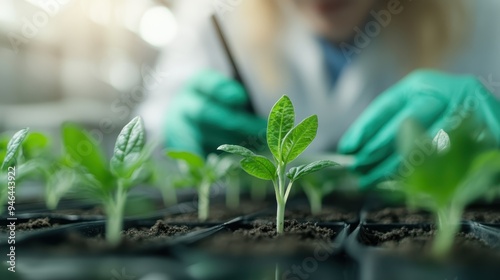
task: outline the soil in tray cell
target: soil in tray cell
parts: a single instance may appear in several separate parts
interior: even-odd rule
[[[371,230],[367,230],[369,238],[363,238],[362,244],[379,247],[388,249],[392,252],[408,255],[413,257],[422,258],[426,256],[430,256],[436,230],[412,229],[401,227],[385,232]],[[456,236],[449,256],[453,259],[460,261],[473,262],[482,262],[483,260],[500,262],[500,254],[491,248],[490,244],[474,235],[470,233],[460,232]]]
[[[290,254],[311,253],[317,250],[324,250],[331,253],[332,248],[330,246],[337,233],[331,229],[326,227],[322,227],[310,222],[302,223],[295,220],[285,220],[284,233],[281,235],[277,235],[275,223],[271,222],[256,221],[246,226],[219,233],[203,242],[200,246],[207,250],[218,253],[237,255],[249,255]]]

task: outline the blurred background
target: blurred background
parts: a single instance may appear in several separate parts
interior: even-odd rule
[[[242,44],[233,49],[240,60],[243,76],[249,78],[250,93],[262,95],[253,100],[259,114],[265,116],[277,97],[267,93],[282,94],[286,92],[302,105],[299,114],[303,117],[318,112],[320,119],[344,119],[333,128],[325,121],[319,130],[328,134],[325,141],[338,138],[376,95],[417,67],[434,67],[433,63],[442,58],[445,69],[453,73],[469,73],[488,80],[496,80],[498,76],[498,56],[492,50],[498,50],[500,40],[496,40],[494,13],[498,3],[488,0],[474,10],[466,6],[467,18],[454,10],[457,2],[444,1],[440,12],[421,1],[403,17],[395,18],[395,40],[382,40],[363,50],[359,57],[368,57],[348,71],[328,69],[322,55],[338,58],[338,54],[330,54],[313,46],[318,54],[302,50],[312,38],[291,36],[286,50],[274,42],[289,35],[288,28],[295,32],[305,28],[301,18],[290,16],[280,20],[287,23],[285,32],[278,33],[268,26],[278,26],[275,14],[262,12],[273,10],[273,3],[293,1],[186,0],[0,0],[0,132],[28,127],[58,136],[60,124],[64,121],[73,121],[85,125],[99,141],[111,146],[115,136],[124,124],[137,114],[143,116],[150,131],[160,133],[168,96],[179,88],[164,86],[163,82],[179,85],[198,70],[208,68],[230,75],[231,69],[209,22],[194,22],[214,9],[224,15],[229,39]],[[323,79],[330,70],[340,72],[331,76],[340,81],[334,88],[345,96],[349,106],[337,101],[328,104],[329,87],[337,81]],[[242,4],[261,4],[249,5],[246,23],[238,27],[231,20],[242,16],[231,11]],[[440,49],[447,47],[444,41],[455,44],[449,48],[459,53],[462,46],[475,55],[458,55],[450,62]],[[303,92],[325,95],[323,99],[309,102]],[[459,44],[450,39],[454,34],[451,29],[467,38]],[[349,20],[345,29],[352,33],[352,25]],[[195,24],[186,24],[183,20],[187,17]],[[426,42],[412,42],[421,36]],[[408,22],[409,27],[399,24],[399,20]],[[360,91],[367,97],[355,98]],[[450,19],[445,22],[441,14],[448,15]],[[415,37],[404,29],[415,30]],[[164,67],[167,60],[171,62],[169,67]],[[277,82],[283,77],[283,86]],[[146,103],[139,111],[140,103]]]
[[[132,118],[135,108],[145,98],[147,83],[154,83],[153,79],[157,78],[153,69],[161,49],[169,45],[177,32],[177,23],[172,11],[172,2],[167,0],[24,0],[0,0],[0,131],[13,130],[28,126],[35,130],[41,130],[57,134],[62,121],[73,121],[81,123],[90,128],[100,128],[94,133],[97,138],[114,135],[127,122]]]

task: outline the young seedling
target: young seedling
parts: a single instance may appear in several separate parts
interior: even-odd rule
[[[488,149],[486,145],[477,141],[476,137],[471,128],[470,122],[466,120],[458,128],[447,133],[440,131],[433,142],[425,133],[424,129],[418,124],[412,121],[408,121],[404,124],[400,140],[400,150],[407,162],[415,161],[416,155],[421,153],[421,143],[433,143],[434,149],[424,157],[419,158],[419,164],[414,164],[410,173],[406,178],[401,178],[399,184],[393,185],[406,194],[409,205],[429,211],[435,214],[438,230],[434,240],[432,251],[436,257],[442,257],[448,252],[452,245],[456,234],[459,230],[461,217],[464,209],[468,204],[485,195],[493,185],[495,178],[500,172],[500,151],[495,149]]]
[[[297,158],[312,142],[316,136],[318,125],[318,119],[316,115],[310,116],[295,126],[295,114],[293,105],[290,99],[285,94],[273,107],[268,118],[267,137],[267,143],[272,155],[272,160],[260,155],[256,155],[251,151],[243,147],[235,145],[222,145],[218,149],[226,152],[243,156],[243,158],[240,163],[242,168],[249,174],[261,179],[272,181],[276,196],[277,205],[276,228],[278,234],[282,234],[284,229],[284,216],[286,203],[294,182],[304,176],[320,170],[324,168],[337,165],[335,162],[327,160],[317,161],[312,163],[294,167],[287,171],[287,166]]]
[[[25,178],[35,178],[42,177],[46,183],[46,204],[49,209],[55,209],[59,200],[64,193],[61,190],[61,186],[65,186],[71,183],[67,177],[60,180],[54,180],[53,178],[59,178],[60,169],[55,167],[56,165],[50,151],[49,138],[44,134],[36,132],[32,132],[25,135],[22,133],[18,135],[24,136],[20,146],[18,146],[18,158],[22,158],[23,163],[17,167],[16,178],[17,183],[21,183]],[[3,139],[1,142],[2,150],[5,150],[7,146],[7,142]]]
[[[178,203],[177,197],[177,193],[176,189],[180,187],[177,182],[178,181],[171,172],[165,175],[165,170],[171,170],[173,166],[164,160],[163,161],[154,159],[150,159],[149,161],[145,163],[145,167],[149,172],[147,182],[147,184],[158,189],[161,193],[163,202],[165,206],[172,206]]]
[[[226,173],[225,179],[226,193],[226,207],[233,210],[239,208],[240,204],[241,184],[241,180],[242,172],[239,166],[239,162],[234,160],[231,156],[226,158],[231,162],[231,164]]]
[[[322,202],[324,197],[331,193],[335,190],[335,183],[330,180],[322,180],[325,178],[320,178],[316,176],[309,175],[304,177],[300,180],[300,184],[301,184],[310,204],[311,214],[316,215],[322,212],[322,207],[323,203]]]
[[[26,163],[22,163],[22,145],[28,134],[29,130],[30,129],[26,128],[19,131],[5,144],[6,140],[0,147],[0,159],[2,163],[0,169],[0,181],[2,185],[0,189],[0,205],[5,205],[9,199],[8,207],[9,211],[15,210],[14,208],[16,188],[17,183],[23,174],[24,173],[19,171],[24,169]],[[4,212],[4,207],[0,207],[0,213]]]
[[[23,153],[24,157],[27,162],[23,171],[31,177],[40,177],[45,183],[45,200],[47,208],[52,210],[56,209],[61,198],[66,195],[75,183],[76,173],[71,167],[67,165],[63,158],[59,156],[54,156],[51,145],[50,146],[51,141],[48,136],[38,132],[33,132],[28,134],[22,146]]]
[[[195,187],[198,194],[198,219],[201,221],[205,221],[209,218],[210,196],[210,190],[213,184],[225,176],[232,163],[228,160],[224,158],[221,158],[214,154],[209,154],[206,160],[196,154],[185,151],[167,151],[167,156],[177,160],[180,163],[181,171],[184,177],[181,185],[186,185],[188,184]]]
[[[83,183],[81,192],[86,192],[87,196],[99,201],[104,207],[106,214],[106,240],[112,245],[117,245],[121,240],[121,233],[123,226],[124,210],[128,193],[131,188],[144,181],[146,177],[143,175],[145,171],[144,164],[150,156],[154,145],[146,145],[145,132],[141,117],[136,117],[122,129],[117,138],[113,155],[108,166],[104,155],[96,141],[91,136],[78,126],[67,124],[63,127],[63,142],[66,154],[75,169],[79,170],[78,182]]]

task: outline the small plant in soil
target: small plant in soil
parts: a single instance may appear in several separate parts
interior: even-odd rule
[[[323,177],[315,176],[316,174],[305,176],[299,182],[302,186],[304,192],[309,202],[311,214],[316,215],[320,214],[322,210],[323,202],[323,198],[328,195],[332,193],[335,189],[335,182],[331,180],[325,180],[324,175]],[[323,172],[327,170],[323,170],[322,174]]]
[[[442,257],[449,251],[460,228],[460,222],[463,211],[467,205],[486,194],[494,184],[495,177],[500,174],[500,151],[496,149],[488,149],[488,145],[484,144],[484,132],[476,134],[470,121],[466,119],[455,129],[448,133],[441,130],[433,141],[425,134],[425,130],[416,122],[409,120],[403,126],[399,144],[401,153],[405,158],[404,162],[409,162],[415,155],[416,151],[421,151],[422,143],[426,143],[429,151],[424,158],[420,158],[422,162],[412,165],[410,170],[404,178],[390,184],[391,188],[401,191],[405,194],[410,206],[429,211],[435,215],[438,229],[434,241],[432,251],[435,256]]]
[[[145,163],[145,167],[149,172],[147,182],[147,184],[158,189],[161,193],[163,202],[165,206],[172,206],[178,204],[177,193],[177,189],[181,187],[180,180],[174,176],[174,172],[170,172],[166,174],[165,170],[171,170],[176,167],[164,160],[151,159]]]
[[[47,153],[47,149],[49,140],[47,136],[37,132],[30,132],[27,128],[18,132],[11,138],[7,136],[3,137],[0,137],[0,160],[3,161],[3,166],[7,168],[7,171],[4,170],[0,175],[0,179],[6,184],[15,184],[13,183],[7,183],[5,179],[15,179],[16,188],[26,179],[33,179],[47,174],[44,172],[47,160],[44,159]],[[2,189],[0,196],[0,202],[3,206],[7,197],[7,189]],[[9,195],[13,194],[13,188],[9,188]]]
[[[63,129],[63,142],[68,159],[72,162],[74,168],[79,170],[80,175],[78,181],[83,183],[82,188],[78,190],[83,194],[100,202],[104,207],[106,214],[106,240],[112,245],[117,245],[121,240],[121,233],[123,225],[124,210],[128,193],[132,187],[146,180],[144,175],[146,172],[144,164],[150,156],[154,145],[146,145],[146,138],[144,126],[141,117],[136,117],[123,128],[117,138],[113,155],[108,165],[104,155],[96,141],[87,133],[77,125],[66,124]]]
[[[44,182],[45,186],[45,199],[46,207],[51,210],[55,210],[61,198],[68,194],[72,187],[76,182],[76,172],[68,162],[64,156],[54,155],[51,139],[45,134],[38,132],[30,132],[26,137],[22,143],[21,151],[24,164],[19,166],[19,176],[15,179],[21,183],[25,178],[36,179]]]
[[[240,203],[241,187],[242,182],[241,178],[243,174],[239,166],[238,161],[236,161],[231,157],[227,157],[232,163],[228,169],[226,175],[224,179],[226,190],[225,188],[226,207],[229,209],[236,209],[240,207]]]
[[[251,175],[264,180],[272,181],[275,192],[277,204],[276,229],[278,234],[283,234],[285,207],[294,182],[304,176],[328,167],[337,165],[335,162],[327,160],[318,161],[287,169],[288,165],[294,161],[312,142],[316,136],[318,125],[318,119],[316,115],[310,116],[295,126],[295,114],[293,105],[290,99],[285,95],[273,106],[268,119],[267,136],[267,143],[272,155],[272,161],[264,156],[254,154],[253,152],[243,147],[235,145],[222,145],[218,149],[226,152],[243,156],[243,158],[240,163],[243,170]]]
[[[34,178],[41,179],[45,184],[45,199],[46,207],[51,210],[55,210],[61,198],[65,196],[70,191],[72,186],[75,184],[76,172],[68,163],[63,156],[58,156],[54,155],[51,143],[52,141],[48,136],[38,132],[33,132],[28,135],[23,143],[22,148],[24,157],[27,162],[25,173],[29,174],[29,178]]]
[[[224,177],[231,166],[232,162],[226,158],[220,157],[214,154],[209,154],[206,160],[194,153],[186,151],[179,151],[171,150],[167,152],[167,156],[178,161],[183,178],[178,181],[175,185],[187,187],[187,186],[195,188],[198,194],[198,219],[201,221],[205,221],[209,218],[210,200],[210,190],[212,185]]]

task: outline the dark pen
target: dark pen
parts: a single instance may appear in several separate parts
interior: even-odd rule
[[[252,101],[250,93],[237,66],[236,61],[227,41],[223,31],[219,20],[214,13],[211,18],[213,24],[216,32],[221,43],[224,51],[230,63],[233,70],[234,79],[240,83],[243,87],[248,97],[249,103],[248,101],[247,111],[255,114],[255,110]]]

